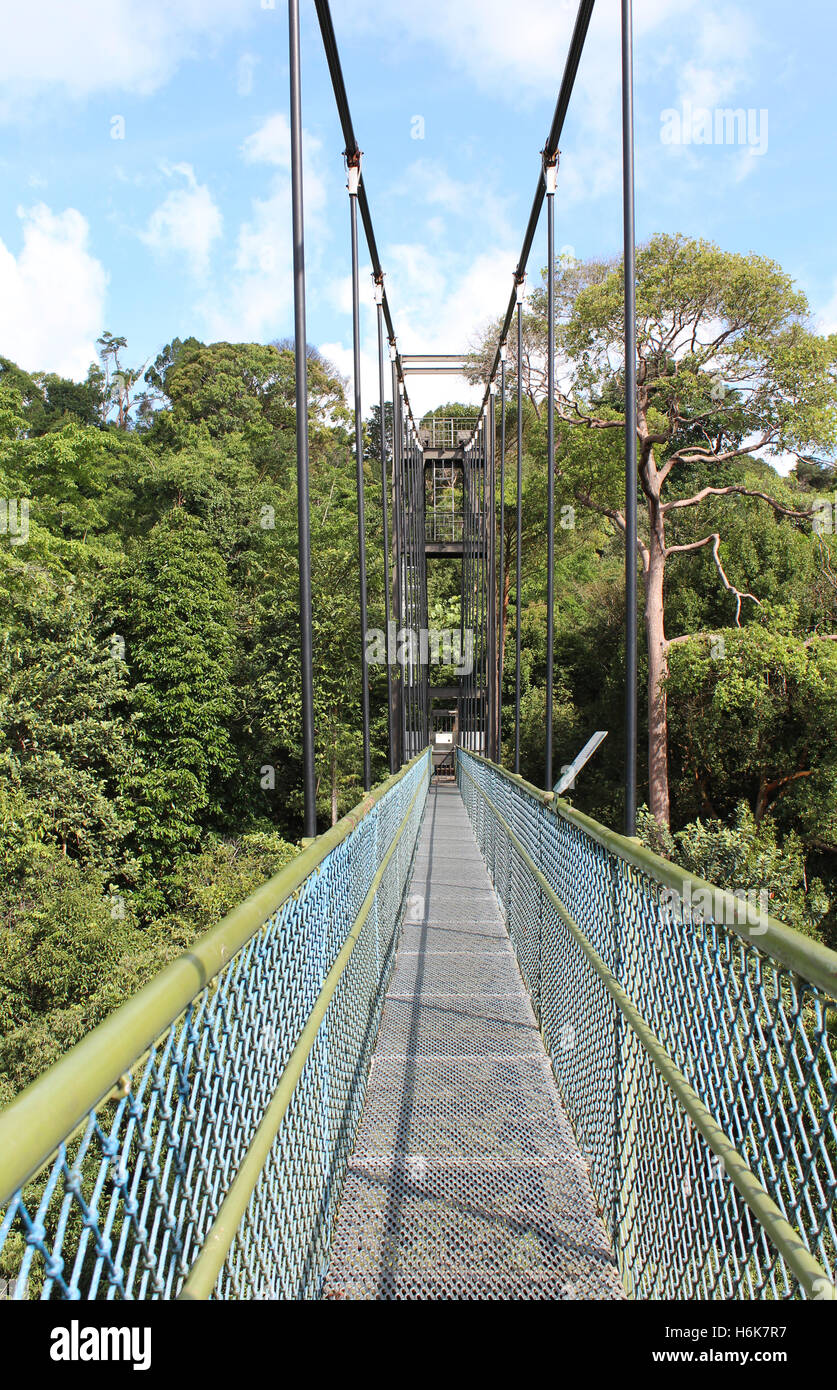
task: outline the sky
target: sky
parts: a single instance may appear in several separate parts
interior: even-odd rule
[[[128,364],[144,363],[175,337],[269,342],[292,335],[287,29],[286,0],[41,0],[36,7],[0,0],[0,352],[25,367],[84,378],[102,329],[128,338]],[[571,0],[334,0],[331,8],[399,345],[403,352],[464,352],[507,305],[577,7]],[[837,331],[837,256],[835,252],[837,89],[833,74],[837,9],[818,0],[748,5],[715,0],[635,0],[637,235],[676,231],[776,259],[807,294],[819,329]],[[619,0],[598,0],[562,140],[556,211],[558,249],[579,258],[619,254],[622,239]],[[302,0],[308,336],[348,379],[352,371],[349,212],[341,134],[313,4]],[[365,414],[377,393],[375,321],[369,261],[362,256],[362,393]],[[419,412],[450,399],[477,399],[458,379],[413,378],[410,397]],[[546,262],[544,215],[530,262],[530,283]]]

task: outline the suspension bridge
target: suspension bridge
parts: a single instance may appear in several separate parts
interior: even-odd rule
[[[368,673],[363,666],[364,801],[334,827],[316,835],[307,430],[297,429],[305,839],[298,855],[0,1112],[0,1261],[14,1299],[834,1299],[837,1294],[837,955],[770,917],[752,921],[741,901],[645,850],[633,836],[636,655],[629,642],[626,675],[626,835],[581,815],[552,791],[551,706],[547,710],[543,789],[520,778],[519,679],[509,769],[500,735],[503,680],[497,593],[521,588],[520,436],[517,441],[516,574],[504,576],[507,341],[521,326],[524,275],[545,200],[551,327],[558,144],[593,6],[580,5],[522,250],[483,401],[471,420],[415,419],[408,390],[411,373],[462,372],[462,357],[402,354],[395,334],[328,3],[315,3],[346,143],[353,280],[361,654],[367,630],[357,224],[362,221],[374,271],[382,427],[389,349],[392,434],[380,433],[387,630],[427,630],[427,568],[442,557],[461,566],[462,635],[473,638],[473,659],[454,686],[433,688],[425,646],[408,642],[403,661],[387,664],[390,777],[371,788]],[[625,189],[627,534],[635,498],[631,4],[624,0],[622,74]],[[289,0],[298,421],[307,420],[299,0]],[[548,695],[552,684],[554,399],[548,390]],[[629,614],[635,609],[636,564],[626,555]],[[548,374],[554,382],[554,340],[550,332]]]

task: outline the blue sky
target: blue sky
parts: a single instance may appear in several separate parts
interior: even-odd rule
[[[286,0],[73,0],[42,0],[36,8],[2,0],[4,41],[0,70],[0,351],[27,367],[83,376],[102,328],[128,337],[130,362],[144,362],[175,335],[268,341],[291,333],[289,174]],[[332,10],[400,346],[405,351],[461,351],[506,305],[577,5],[559,0],[333,0]],[[744,6],[707,0],[636,0],[637,232],[680,231],[776,258],[806,291],[820,327],[837,329],[837,257],[834,253],[837,11],[817,0]],[[558,244],[580,256],[618,253],[621,242],[618,0],[598,0],[571,113],[564,129],[558,200]],[[347,376],[351,367],[348,210],[341,137],[312,3],[302,0],[310,336]],[[364,278],[364,408],[374,399],[374,323],[370,279]],[[419,379],[411,392],[419,409],[466,390]],[[750,132],[716,123],[716,111],[750,111]],[[542,227],[531,269],[544,265]]]

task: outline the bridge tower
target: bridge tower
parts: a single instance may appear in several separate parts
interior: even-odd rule
[[[437,766],[451,765],[456,744],[496,759],[499,743],[496,690],[498,677],[497,632],[495,477],[495,428],[492,410],[468,417],[427,416],[418,427],[416,444],[420,454],[421,496],[412,496],[412,504],[420,513],[421,572],[425,583],[429,564],[453,560],[459,563],[460,631],[452,637],[428,636],[419,660],[426,672],[426,726]],[[468,360],[462,356],[444,355],[401,355],[402,375],[464,374]],[[453,665],[456,677],[447,684],[429,685],[429,665]],[[406,749],[414,748],[417,738],[407,728]],[[410,672],[405,666],[404,699],[410,690]],[[407,535],[415,531],[408,516],[406,524]],[[421,607],[427,612],[426,589]]]

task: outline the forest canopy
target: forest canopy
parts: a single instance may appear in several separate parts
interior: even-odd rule
[[[0,554],[0,1104],[292,855],[300,834],[302,800],[293,350],[286,344],[168,342],[151,366],[131,366],[127,341],[105,332],[85,382],[27,371],[0,357],[0,497],[6,499]],[[776,264],[680,238],[654,238],[638,255],[640,346],[640,526],[636,541],[645,611],[641,616],[644,835],[658,849],[727,886],[771,886],[771,910],[806,932],[837,946],[837,511],[833,459],[837,427],[837,340],[814,333],[802,294]],[[560,263],[558,340],[561,357],[557,474],[554,735],[557,763],[568,762],[595,728],[610,735],[570,795],[578,807],[621,828],[625,538],[621,502],[624,394],[616,347],[621,321],[621,267],[616,263]],[[308,354],[318,815],[322,829],[362,796],[356,494],[352,422],[341,377],[312,347]],[[521,665],[522,774],[541,782],[545,699],[546,430],[544,412],[545,297],[536,290],[526,307],[523,361],[509,360],[506,435],[503,739],[507,755],[513,741],[516,379],[523,378]],[[384,627],[379,409],[364,424],[370,627]],[[458,628],[460,595],[457,567],[442,562],[429,569],[430,626]],[[386,771],[386,673],[370,666],[374,777]],[[475,378],[496,335],[489,331],[473,355]],[[474,407],[452,402],[442,413],[469,415]]]

